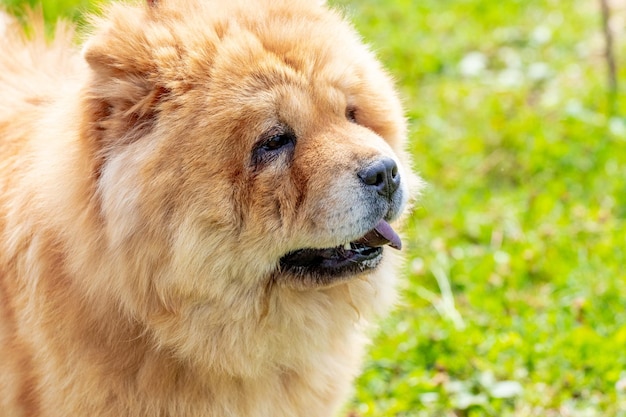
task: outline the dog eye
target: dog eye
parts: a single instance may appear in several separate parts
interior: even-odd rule
[[[278,134],[273,136],[263,143],[262,147],[266,151],[275,151],[291,143],[293,143],[294,139],[293,135],[290,133],[284,133]]]
[[[295,134],[287,128],[280,128],[269,132],[263,135],[253,150],[252,155],[252,163],[256,168],[260,168],[276,159],[281,155],[287,152],[289,156],[293,154],[293,150],[295,146],[296,138]]]

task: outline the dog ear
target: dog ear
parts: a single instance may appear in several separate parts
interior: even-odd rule
[[[126,7],[113,5],[108,11],[109,21],[95,20],[95,32],[82,49],[84,58],[92,70],[86,94],[90,111],[94,118],[90,123],[91,132],[103,141],[110,142],[129,142],[142,135],[154,125],[158,104],[168,90],[159,84],[158,69],[155,62],[151,45],[144,30],[150,23],[150,18],[145,11]]]

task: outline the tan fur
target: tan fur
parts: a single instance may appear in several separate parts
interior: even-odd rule
[[[281,271],[277,261],[288,252],[305,247],[333,247],[357,238],[367,231],[365,204],[354,184],[359,164],[378,155],[389,155],[399,163],[406,195],[417,180],[410,174],[404,146],[405,130],[402,112],[391,83],[369,51],[339,15],[310,0],[165,0],[153,5],[109,5],[79,53],[72,46],[71,29],[60,24],[54,42],[45,42],[41,22],[34,24],[34,35],[28,40],[7,19],[0,40],[0,376],[0,416],[40,416],[332,416],[349,393],[350,382],[357,373],[368,321],[393,303],[394,269],[400,258],[385,247],[383,262],[373,272],[335,281],[300,281]],[[281,122],[290,124],[298,138],[291,163],[281,159],[259,169],[249,157],[259,135]],[[357,124],[345,119],[348,106],[355,106]]]

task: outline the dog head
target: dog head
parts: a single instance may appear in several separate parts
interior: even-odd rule
[[[97,190],[110,256],[123,266],[115,294],[125,294],[123,303],[136,315],[151,323],[159,339],[183,352],[199,351],[195,338],[209,322],[216,327],[245,323],[235,337],[256,340],[252,328],[264,319],[271,323],[264,334],[285,325],[283,314],[298,317],[311,307],[337,303],[337,294],[348,292],[358,311],[367,310],[384,294],[393,251],[402,245],[391,224],[402,215],[419,181],[410,171],[408,155],[404,152],[405,126],[401,106],[388,76],[348,24],[336,13],[317,3],[303,0],[203,2],[175,0],[154,3],[142,8],[117,5],[109,7],[107,20],[96,21],[96,31],[85,46],[84,55],[93,72],[85,91],[85,134],[94,144],[99,162]],[[223,360],[221,366],[234,372],[235,366]],[[215,360],[217,348],[205,355]]]

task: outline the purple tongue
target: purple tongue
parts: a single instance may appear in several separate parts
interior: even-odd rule
[[[389,244],[392,248],[400,250],[402,247],[401,239],[389,224],[385,220],[380,220],[373,230],[369,232],[363,237],[356,242],[375,247],[382,246]]]

